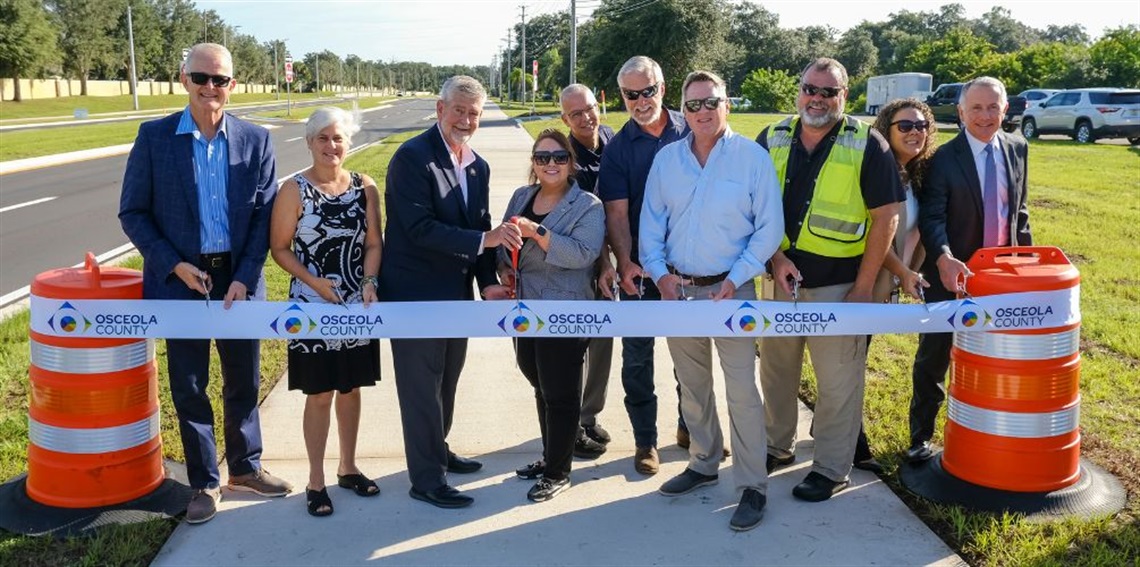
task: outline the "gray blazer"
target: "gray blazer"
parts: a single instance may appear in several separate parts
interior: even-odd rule
[[[519,299],[594,300],[592,285],[595,273],[594,264],[602,249],[605,233],[605,219],[603,205],[597,197],[582,190],[575,183],[541,223],[550,233],[549,251],[544,251],[534,240],[527,239],[519,254]],[[515,191],[507,207],[504,220],[520,214],[539,189],[538,185],[522,186]],[[511,267],[511,254],[505,247],[500,246],[498,252],[499,265]]]

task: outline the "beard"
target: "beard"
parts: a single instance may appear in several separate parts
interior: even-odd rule
[[[636,113],[632,114],[635,121],[637,123],[641,126],[651,126],[659,120],[663,111],[663,106],[657,106],[649,118],[645,119],[639,118]]]
[[[799,115],[802,122],[807,125],[813,128],[822,128],[834,124],[841,118],[842,114],[840,108],[829,108],[827,113],[821,116],[813,116],[807,113],[805,108],[799,110]]]

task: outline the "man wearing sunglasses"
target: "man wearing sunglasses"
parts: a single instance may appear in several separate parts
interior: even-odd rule
[[[234,85],[231,53],[219,44],[196,44],[190,51],[181,73],[181,82],[190,96],[187,108],[163,119],[142,123],[128,160],[123,182],[119,216],[122,228],[144,258],[144,299],[223,300],[223,309],[254,294],[264,297],[262,270],[268,251],[269,219],[277,189],[274,151],[267,131],[224,112]],[[210,340],[171,339],[166,342],[171,394],[178,418],[190,485],[195,491],[186,514],[187,523],[202,523],[214,517],[221,496],[212,411],[208,394]],[[222,365],[225,448],[230,490],[250,491],[266,496],[283,496],[292,490],[290,484],[270,474],[260,464],[262,445],[258,415],[259,343],[255,340],[215,340]]]
[[[661,296],[651,278],[645,277],[637,258],[639,221],[647,177],[655,155],[665,146],[684,137],[689,130],[682,114],[663,108],[664,80],[660,66],[648,56],[634,56],[619,69],[618,82],[630,119],[613,138],[602,157],[598,179],[598,194],[605,204],[608,242],[616,257],[622,300],[658,300]],[[657,398],[654,385],[654,337],[627,337],[622,339],[622,382],[625,395],[625,405],[634,431],[636,450],[634,459],[635,471],[647,475],[656,474],[660,468],[657,450]],[[685,431],[683,421],[679,420],[678,438]]]
[[[888,142],[867,124],[844,114],[847,91],[847,70],[836,60],[821,57],[807,66],[802,74],[797,102],[798,114],[762,131],[757,140],[770,151],[783,187],[784,240],[770,262],[770,272],[775,280],[775,300],[789,302],[872,302],[872,290],[895,231],[900,203],[906,200]],[[761,339],[761,379],[767,416],[769,472],[793,462],[798,418],[797,399],[805,346],[810,349],[812,364],[819,383],[814,419],[815,452],[811,473],[792,491],[796,498],[814,502],[826,500],[847,486],[862,415],[867,340],[865,335],[853,336],[795,336]]]
[[[1027,145],[1024,138],[1003,133],[1001,127],[1008,105],[1004,83],[992,77],[979,77],[964,85],[959,95],[958,112],[963,129],[955,138],[937,150],[931,160],[923,189],[919,194],[919,232],[927,253],[923,268],[925,273],[938,275],[929,279],[931,286],[926,293],[929,301],[953,300],[971,273],[964,263],[980,248],[1002,246],[1027,246],[1032,244],[1027,207]],[[932,458],[934,450],[930,443],[935,430],[935,419],[945,395],[943,384],[949,365],[953,334],[949,333],[920,334],[912,374],[913,391],[909,414],[910,442],[905,458],[912,463]]]
[[[583,84],[573,84],[562,90],[560,98],[562,122],[570,129],[570,143],[576,155],[574,176],[581,190],[597,195],[597,176],[604,150],[615,134],[610,127],[600,124],[597,101],[592,91]],[[609,375],[611,368],[614,338],[608,337],[596,337],[590,339],[586,357],[583,392],[580,414],[580,427],[574,447],[574,456],[581,458],[596,458],[603,454],[612,437],[597,421],[597,417],[604,408]],[[596,263],[595,287],[597,299],[608,298],[615,299],[612,289],[616,276],[608,247],[604,247]]]
[[[648,176],[640,225],[639,253],[645,270],[656,283],[663,300],[756,300],[753,279],[764,272],[764,262],[778,249],[783,232],[782,206],[774,167],[768,153],[751,139],[737,135],[729,128],[726,85],[718,75],[705,71],[694,71],[686,77],[682,90],[689,135],[658,153]],[[715,343],[723,371],[731,423],[731,444],[734,449],[733,476],[741,500],[729,523],[736,532],[751,529],[760,523],[766,503],[767,480],[764,400],[757,386],[753,337],[688,338],[670,337],[667,341],[681,389],[681,411],[690,431],[689,467],[659,488],[664,496],[678,496],[718,481],[718,471],[725,444],[718,418],[713,384],[711,343]]]

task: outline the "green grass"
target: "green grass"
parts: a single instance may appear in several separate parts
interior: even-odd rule
[[[71,117],[76,109],[86,109],[90,115],[109,113],[134,111],[133,100],[130,95],[106,97],[83,97],[79,96],[29,100],[19,102],[5,101],[0,103],[0,120],[7,122],[25,119],[59,117]],[[187,106],[187,95],[183,94],[169,95],[139,96],[140,111],[151,111],[172,112]],[[270,93],[236,93],[231,96],[231,104],[238,104],[271,101],[277,100],[277,95]],[[293,100],[316,99],[315,93],[292,93]],[[281,100],[285,99],[284,92]]]
[[[0,132],[0,161],[14,160],[131,143],[135,140],[141,121],[58,127],[54,128]]]
[[[319,108],[330,105],[318,105],[295,108],[290,112],[287,110],[279,110],[260,112],[253,115],[254,118],[290,119],[298,122],[307,120],[309,116]],[[361,110],[373,108],[394,100],[394,97],[375,97],[373,98],[361,98],[359,104]],[[331,105],[347,110],[352,110],[355,101],[349,99],[349,101],[338,103]]]
[[[177,520],[156,520],[145,524],[102,529],[88,536],[62,539],[28,537],[0,531],[0,565],[18,565],[32,567],[52,567],[60,565],[145,565],[152,561],[177,524]],[[0,479],[9,479],[27,470],[27,431],[29,347],[28,340],[29,312],[24,311],[0,323],[0,462]],[[163,456],[178,461],[183,460],[183,452],[166,376],[165,341],[157,340],[156,344]],[[412,132],[392,136],[351,156],[346,166],[380,180],[385,178],[388,161],[400,143],[416,134]],[[274,386],[286,368],[286,342],[279,340],[264,340],[261,347],[261,400]],[[290,277],[269,259],[265,270],[270,300],[285,300]],[[211,362],[211,381],[209,389],[216,420],[215,429],[219,437],[219,455],[224,454],[220,445],[221,419],[219,360],[213,355]],[[140,269],[143,261],[137,255],[124,263],[125,267]]]
[[[510,117],[531,116],[531,104],[523,104],[516,102],[502,102],[491,100],[494,102]],[[559,103],[547,101],[537,101],[534,106],[536,115],[557,115],[561,113]]]

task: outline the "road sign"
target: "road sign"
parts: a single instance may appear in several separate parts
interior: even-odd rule
[[[291,57],[286,57],[284,63],[285,77],[285,82],[290,83],[294,82],[293,62]]]
[[[538,73],[538,62],[536,59],[532,61],[532,91],[537,93]]]

